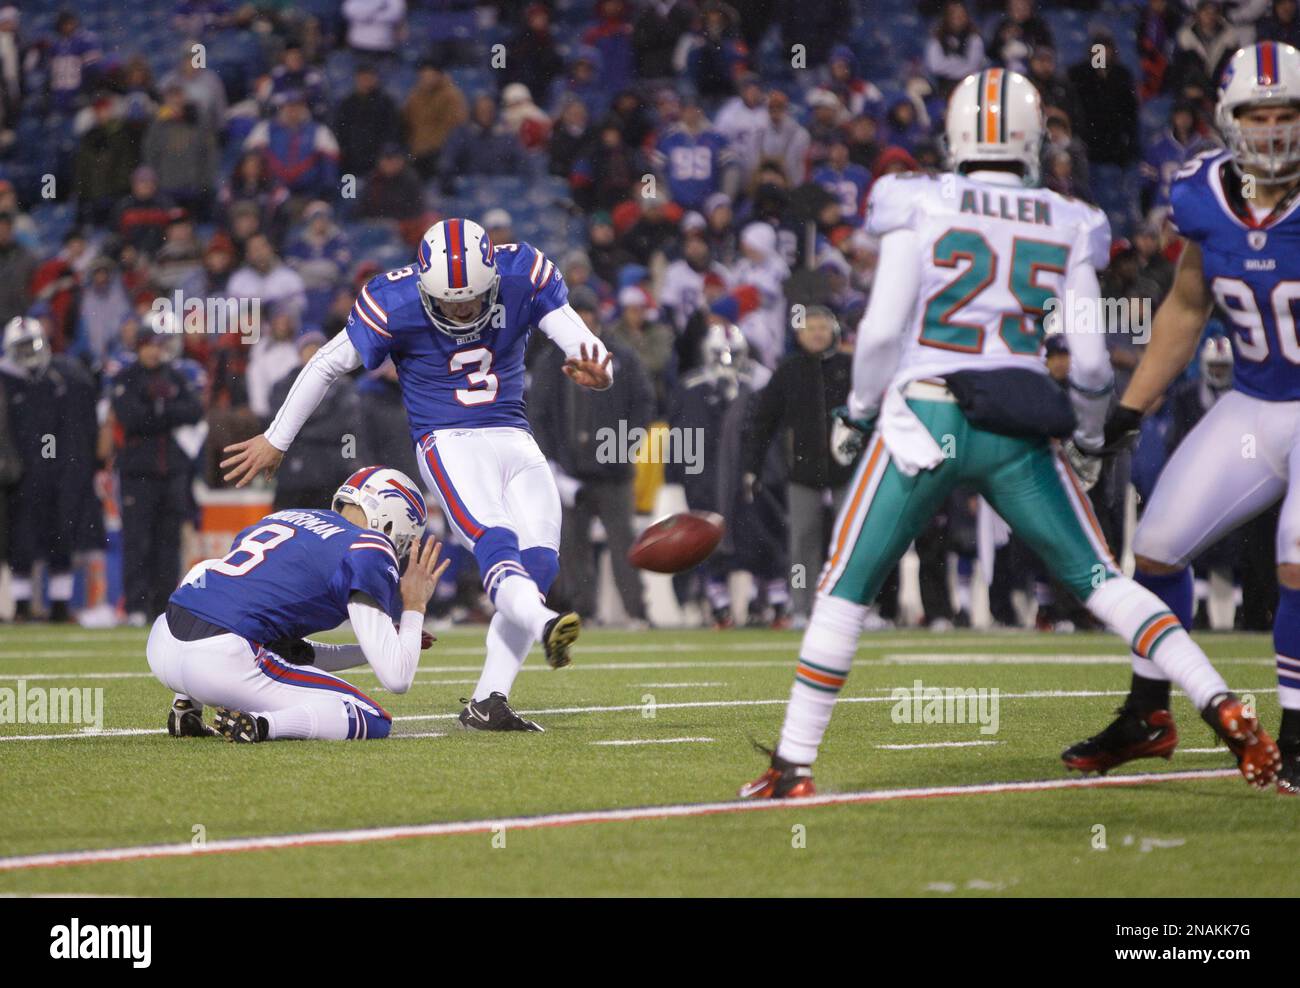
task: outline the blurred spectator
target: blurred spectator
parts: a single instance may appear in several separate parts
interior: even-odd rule
[[[78,312],[78,325],[74,352],[86,359],[92,368],[99,369],[108,355],[110,344],[120,326],[131,314],[133,310],[116,264],[109,258],[101,256],[92,261],[88,281],[82,294]]]
[[[289,198],[289,190],[267,171],[263,152],[250,150],[240,157],[231,178],[224,184],[218,195],[218,203],[226,225],[234,232],[238,216],[253,216],[253,228],[235,233],[237,243],[241,245],[252,232],[261,229],[277,237],[284,224],[284,208]]]
[[[1165,88],[1167,72],[1174,52],[1174,38],[1181,24],[1181,13],[1177,0],[1147,0],[1139,14],[1137,40],[1141,77],[1139,99],[1144,102],[1158,95]]]
[[[225,86],[219,74],[205,65],[197,41],[187,41],[182,45],[176,68],[161,79],[160,83],[163,88],[176,84],[184,88],[187,101],[197,107],[209,126],[218,129],[224,125],[227,109],[227,96]]]
[[[282,104],[273,119],[257,123],[244,142],[245,151],[262,151],[268,174],[295,196],[314,198],[336,195],[339,148],[335,136],[326,125],[312,119],[304,96],[300,91],[283,94]]]
[[[551,93],[553,84],[565,73],[565,64],[551,31],[551,14],[545,3],[528,3],[523,15],[523,28],[507,47],[503,77],[506,83],[518,82],[527,86],[530,92],[540,95]]]
[[[483,214],[482,225],[494,245],[518,242],[514,233],[512,216],[505,210],[500,208],[494,208]]]
[[[579,204],[588,209],[610,210],[631,196],[634,186],[641,181],[647,166],[640,152],[624,143],[621,132],[615,124],[607,123],[600,127],[588,161],[583,168],[589,175],[589,182],[584,182],[574,191]]]
[[[912,156],[919,155],[922,145],[930,139],[929,129],[918,113],[917,106],[910,98],[902,97],[897,99],[890,105],[886,118],[886,131],[888,145],[902,149]]]
[[[191,461],[175,440],[176,427],[196,424],[203,415],[203,406],[180,371],[165,361],[162,340],[148,327],[139,332],[136,359],[112,380],[112,411],[122,433],[122,447],[115,458],[120,480],[126,610],[131,624],[143,627],[165,609],[167,601],[180,579],[180,540],[182,524],[188,510]]]
[[[878,140],[878,127],[874,118],[867,116],[859,116],[850,120],[846,128],[846,143],[849,150],[850,162],[872,170],[881,151],[881,146]]]
[[[934,83],[939,96],[944,100],[962,79],[983,67],[985,60],[984,44],[962,0],[948,0],[943,7],[941,17],[925,47],[925,67],[927,75]]]
[[[45,43],[45,55],[48,74],[48,94],[52,110],[57,113],[70,115],[77,107],[97,75],[102,55],[98,39],[92,34],[82,29],[75,14],[66,10],[59,13],[54,22],[55,36]]]
[[[1035,13],[1033,0],[1007,0],[1005,15],[995,29],[987,48],[990,59],[1006,68],[1022,73],[1026,73],[1031,53],[1038,47],[1053,47],[1053,38],[1047,23]]]
[[[623,243],[639,263],[649,265],[655,260],[655,255],[661,252],[666,253],[677,241],[681,211],[676,205],[669,202],[663,194],[640,198],[641,214],[622,239]]]
[[[502,122],[506,132],[514,135],[525,150],[541,149],[547,142],[551,125],[550,117],[534,103],[529,89],[523,83],[511,83],[502,90]]]
[[[704,233],[713,258],[724,267],[734,262],[737,249],[737,234],[734,224],[734,215],[731,197],[724,193],[716,193],[704,203],[704,214],[706,225]]]
[[[1135,217],[1135,167],[1140,155],[1138,140],[1138,106],[1133,75],[1120,61],[1113,34],[1106,28],[1098,28],[1090,34],[1090,44],[1102,46],[1098,57],[1087,56],[1069,70],[1069,78],[1078,94],[1083,121],[1076,130],[1087,148],[1092,172],[1092,184],[1097,193],[1099,205],[1109,214],[1117,233],[1122,233]]]
[[[299,366],[297,333],[299,329],[298,316],[293,307],[281,304],[271,304],[270,309],[269,332],[261,336],[252,347],[248,358],[247,381],[248,404],[252,412],[266,423],[279,406],[272,404],[271,393],[275,384]]]
[[[216,189],[217,148],[211,129],[201,117],[195,107],[187,102],[184,89],[178,84],[172,84],[164,89],[164,103],[144,136],[143,161],[156,173],[160,190],[201,222],[209,216]]]
[[[783,287],[791,271],[778,252],[776,232],[768,223],[754,221],[742,230],[740,240],[741,257],[735,266],[732,279],[732,297],[735,307],[721,310],[715,304],[714,309],[738,325],[756,359],[768,369],[775,367],[785,350],[787,310]]]
[[[609,212],[600,211],[592,214],[589,224],[588,233],[590,243],[589,254],[593,271],[601,280],[612,284],[618,281],[620,271],[627,265],[635,264],[635,259],[631,253],[616,240],[614,227]]]
[[[443,72],[433,62],[425,62],[420,65],[415,84],[402,109],[402,116],[406,131],[407,144],[414,159],[415,166],[420,175],[427,179],[436,173],[442,151],[453,131],[469,118],[465,97],[450,76]]]
[[[769,120],[765,89],[757,76],[746,72],[737,82],[738,93],[723,103],[716,116],[715,129],[727,139],[730,150],[739,167],[738,185],[729,191],[733,196],[740,186],[747,186],[759,164],[759,139]]]
[[[314,328],[321,326],[334,290],[344,282],[352,260],[352,252],[347,238],[333,220],[333,212],[328,203],[318,200],[307,205],[303,213],[304,228],[286,246],[284,254],[286,262],[301,276],[305,286],[307,303],[303,318],[305,324]]]
[[[301,44],[291,39],[286,43],[281,51],[278,64],[274,66],[259,93],[259,101],[264,105],[276,106],[291,94],[301,94],[313,116],[320,121],[326,119],[328,103],[325,78],[319,70],[308,64]]]
[[[702,7],[701,29],[688,35],[682,46],[686,52],[685,67],[700,97],[707,100],[715,100],[735,94],[735,79],[744,69],[748,51],[738,32],[739,17],[735,9],[717,0],[709,0]],[[823,0],[828,6],[836,0]]]
[[[335,116],[334,131],[338,138],[340,170],[344,173],[359,177],[367,174],[375,165],[379,149],[387,144],[400,143],[403,137],[401,116],[395,102],[382,88],[377,68],[365,62],[356,69],[354,80],[354,89],[341,103]]]
[[[1048,158],[1063,154],[1069,158],[1069,185],[1075,191],[1067,193],[1090,202],[1094,201],[1091,189],[1090,172],[1086,147],[1072,132],[1070,121],[1063,111],[1054,108],[1046,115],[1047,133],[1043,148],[1043,174],[1047,175],[1053,170],[1048,167]],[[1063,167],[1058,160],[1056,166],[1058,170]]]
[[[1263,17],[1257,24],[1256,41],[1272,40],[1300,47],[1300,4],[1295,0],[1273,0],[1270,13]]]
[[[816,88],[808,94],[807,101],[810,111],[810,117],[807,125],[810,141],[806,162],[806,170],[809,175],[824,164],[829,154],[830,145],[843,137],[842,127],[847,118],[844,108],[835,94],[828,89]]]
[[[511,175],[523,175],[526,165],[523,149],[516,136],[508,132],[498,121],[495,100],[487,94],[481,94],[474,98],[470,120],[452,131],[443,149],[439,167],[444,190],[454,189],[454,181],[458,176]]]
[[[799,348],[780,362],[766,386],[755,396],[741,460],[750,489],[762,473],[768,447],[777,436],[789,437],[781,444],[789,461],[789,481],[786,489],[791,563],[802,566],[805,580],[793,582],[792,611],[796,624],[802,624],[810,615],[816,576],[824,560],[834,515],[838,511],[854,468],[842,466],[830,456],[830,412],[847,401],[851,386],[852,357],[838,348],[839,326],[831,312],[820,306],[809,306],[795,335]]]
[[[534,365],[528,408],[530,424],[539,446],[555,471],[564,509],[560,552],[565,561],[553,593],[586,618],[596,615],[597,571],[589,533],[593,518],[599,518],[605,531],[615,580],[625,612],[631,621],[644,627],[646,614],[639,572],[626,560],[633,538],[633,467],[630,450],[617,445],[634,430],[646,430],[654,412],[652,389],[635,351],[603,333],[597,298],[587,289],[570,290],[569,302],[614,357],[613,372],[620,385],[602,392],[578,388],[561,371],[565,355],[557,348],[547,347]]]
[[[592,118],[599,118],[606,106],[610,94],[602,88],[599,79],[601,61],[599,53],[588,47],[575,47],[563,74],[552,81],[548,95],[549,109],[553,112],[569,98],[575,98],[584,101]]]
[[[140,252],[150,256],[156,252],[163,242],[166,227],[181,213],[173,200],[159,190],[157,173],[145,164],[132,171],[129,195],[117,205],[115,227],[125,242]]]
[[[1079,120],[1080,112],[1077,97],[1070,82],[1058,69],[1055,49],[1047,45],[1040,45],[1034,48],[1028,60],[1026,76],[1039,92],[1045,111],[1053,107],[1064,113],[1072,125]]]
[[[1215,146],[1213,141],[1202,134],[1195,106],[1186,100],[1175,103],[1170,112],[1169,124],[1148,147],[1140,167],[1141,183],[1141,208],[1144,213],[1154,207],[1165,207],[1169,205],[1169,192],[1174,177],[1186,161],[1198,154]]]
[[[672,199],[686,209],[701,209],[706,198],[721,188],[723,170],[730,165],[731,157],[725,138],[711,127],[701,107],[694,101],[688,101],[683,109],[681,119],[661,134],[651,155],[651,164],[665,179]]]
[[[11,4],[0,8],[0,103],[3,107],[5,124],[8,128],[21,110],[23,96],[23,45],[19,36],[20,11]]]
[[[368,176],[359,211],[362,218],[377,219],[404,220],[421,210],[423,191],[418,175],[408,162],[405,154],[399,146],[391,144],[382,149],[375,170]]]
[[[675,338],[674,330],[658,320],[658,313],[645,289],[633,284],[620,289],[618,296],[618,317],[604,337],[612,344],[619,344],[635,352],[653,388],[655,400],[653,416],[658,418],[666,411]]]
[[[548,151],[548,170],[550,174],[564,178],[574,185],[590,181],[590,175],[579,175],[579,164],[582,159],[589,158],[596,133],[590,126],[586,106],[580,100],[570,99],[562,107],[550,136]]]
[[[232,274],[227,285],[229,295],[238,298],[258,300],[260,306],[272,311],[278,306],[295,317],[300,317],[306,306],[305,285],[301,276],[278,257],[269,238],[264,233],[256,233],[246,243],[244,264]],[[273,381],[267,381],[268,388]]]
[[[810,141],[809,133],[790,113],[788,96],[779,90],[773,90],[768,97],[768,112],[766,120],[758,131],[755,147],[759,162],[770,159],[779,163],[786,178],[793,183],[801,182],[805,174],[805,163]]]
[[[340,11],[347,22],[347,45],[360,55],[393,55],[406,32],[405,25],[406,7],[405,0],[344,0]]]
[[[633,31],[627,13],[626,0],[597,0],[595,14],[597,21],[582,34],[582,43],[591,47],[601,55],[600,83],[608,92],[616,92],[623,89],[631,80],[634,72]]]
[[[807,68],[818,68],[824,64],[832,48],[851,22],[852,12],[849,0],[818,0],[814,4],[803,0],[777,0],[777,20],[780,26],[782,40],[788,49],[792,44],[806,45]]]
[[[849,148],[843,139],[831,143],[827,162],[813,173],[811,179],[832,194],[840,204],[841,215],[846,223],[854,227],[861,226],[865,216],[868,191],[872,182],[871,172],[863,166],[854,164],[849,160]]]
[[[882,93],[873,83],[859,76],[857,60],[852,48],[844,43],[833,48],[829,57],[822,87],[834,93],[851,117],[865,114],[880,115],[884,110]]]
[[[274,511],[295,507],[329,509],[339,482],[357,464],[347,458],[347,439],[350,434],[354,451],[357,444],[355,433],[360,420],[361,402],[351,377],[342,376],[331,384],[320,404],[303,426],[276,474],[276,485],[273,505]],[[269,406],[272,412],[283,404],[301,369],[326,340],[320,331],[309,331],[296,339],[298,366],[280,378],[270,391]]]
[[[197,235],[194,223],[188,216],[181,216],[168,226],[164,241],[154,260],[153,272],[155,285],[166,292],[180,291],[185,295],[197,296],[202,293],[205,281],[203,274],[202,257],[203,249]]]
[[[1221,5],[1215,0],[1199,0],[1192,18],[1176,34],[1176,52],[1173,66],[1176,90],[1180,91],[1191,84],[1208,92],[1213,90],[1228,59],[1243,43],[1240,32],[1223,17]]]
[[[666,316],[670,318],[679,333],[684,331],[691,316],[706,305],[705,279],[710,273],[725,285],[730,277],[726,269],[714,261],[708,241],[704,236],[696,234],[684,237],[681,258],[670,263],[665,271],[660,297],[660,301]]]
[[[79,221],[106,225],[121,199],[130,192],[131,174],[140,161],[140,149],[135,136],[118,113],[113,98],[105,94],[97,97],[92,105],[94,123],[80,138],[75,156],[73,182]]]
[[[690,30],[697,12],[693,0],[653,0],[642,5],[633,23],[632,47],[635,53],[637,76],[644,80],[667,80],[675,75],[673,57],[678,45],[685,34]]]

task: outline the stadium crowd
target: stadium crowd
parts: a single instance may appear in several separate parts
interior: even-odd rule
[[[588,617],[596,611],[592,525],[598,518],[627,620],[646,620],[643,586],[623,555],[662,480],[682,484],[690,507],[723,513],[729,536],[701,571],[676,578],[677,594],[718,627],[733,623],[729,574],[753,574],[749,622],[784,626],[806,618],[835,507],[851,472],[829,457],[828,412],[846,398],[854,331],[872,287],[875,244],[863,227],[868,190],[883,173],[943,167],[938,135],[947,94],[966,73],[999,64],[1027,74],[1047,106],[1044,184],[1103,207],[1116,234],[1104,294],[1154,309],[1169,287],[1179,244],[1167,220],[1169,183],[1184,159],[1212,145],[1214,80],[1228,56],[1257,37],[1298,43],[1297,0],[1079,0],[1065,5],[1019,0],[572,0],[555,3],[365,0],[299,4],[141,3],[164,54],[89,29],[76,13],[39,6],[0,8],[0,317],[35,319],[7,338],[0,382],[0,531],[17,618],[68,619],[74,592],[84,620],[143,622],[161,611],[180,574],[182,532],[200,518],[195,490],[221,490],[220,449],[262,431],[310,354],[343,328],[360,285],[379,272],[411,263],[420,232],[442,216],[471,214],[499,243],[528,238],[558,261],[574,306],[625,368],[611,393],[577,395],[543,342],[530,353],[532,428],[555,470],[565,508],[564,570],[553,592]],[[274,504],[325,507],[336,484],[359,464],[379,461],[417,476],[392,365],[339,382],[292,448],[275,481]],[[1123,545],[1128,490],[1149,491],[1167,452],[1231,381],[1230,351],[1216,344],[1148,424],[1139,452],[1114,459],[1092,497],[1112,546]],[[970,623],[972,575],[987,518],[974,496],[961,494],[917,544],[924,620],[934,627]],[[1083,619],[1014,541],[997,549],[989,599],[995,621],[1018,625],[1015,590],[1038,602],[1038,623],[1064,629]],[[1267,515],[1229,545],[1215,548],[1198,573],[1232,586],[1265,574],[1234,620],[1266,627],[1272,542]],[[701,435],[699,454],[637,464],[603,455],[594,436],[655,425],[665,436]],[[472,557],[465,553],[434,607],[459,619],[481,613]],[[1120,386],[1140,355],[1141,339],[1108,334]],[[1045,355],[1053,375],[1064,381],[1069,346],[1056,337]],[[882,621],[899,619],[896,579],[878,602]]]

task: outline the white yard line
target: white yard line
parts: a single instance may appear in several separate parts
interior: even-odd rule
[[[0,858],[0,873],[40,868],[318,846],[362,844],[388,840],[448,836],[605,823],[699,817],[718,814],[775,811],[915,799],[1039,792],[1230,778],[1239,775],[1235,769],[1221,769],[997,783],[973,785],[831,793],[799,799],[674,804],[624,809],[607,809],[521,817],[444,822],[415,825],[284,834],[211,841],[198,847],[189,842],[48,853]]]
[[[589,744],[600,746],[630,746],[685,743],[714,743],[716,739],[707,737],[680,737],[678,738],[656,739],[625,739],[594,741]]]
[[[701,687],[724,687],[731,684],[724,682],[672,682],[668,683],[640,683],[628,684],[634,688],[650,688],[667,689]]]
[[[971,741],[914,743],[908,744],[878,744],[873,747],[883,750],[908,750],[946,748],[959,748],[996,745],[1007,743],[1003,741],[981,740]]]
[[[84,732],[11,736],[0,735],[0,742],[109,737],[166,733],[161,729],[128,728],[124,729],[108,729],[101,732]],[[774,699],[685,701],[653,704],[656,710],[784,705],[788,702],[788,696]],[[1001,692],[998,697],[1003,700],[1021,699],[1090,698],[1128,696],[1128,690],[1074,690],[1070,691],[1032,691],[1020,693]],[[651,704],[633,704],[548,708],[517,711],[522,715],[536,716],[643,711]],[[394,722],[406,722],[457,719],[460,712],[431,714],[400,715],[393,718]],[[866,703],[898,703],[892,695],[839,697],[837,702],[843,704]],[[1276,692],[1276,687],[1268,688],[1240,688],[1239,693],[1267,694]]]

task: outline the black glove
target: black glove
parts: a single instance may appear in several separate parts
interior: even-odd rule
[[[1101,452],[1106,455],[1113,455],[1130,448],[1136,443],[1144,413],[1121,404],[1117,404],[1109,410],[1104,427],[1104,442]]]

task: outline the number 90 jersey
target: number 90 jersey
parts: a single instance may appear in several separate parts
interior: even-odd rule
[[[1294,188],[1268,216],[1256,216],[1244,194],[1247,180],[1233,169],[1229,153],[1220,151],[1198,156],[1187,163],[1171,185],[1172,218],[1178,232],[1201,248],[1204,281],[1216,304],[1233,327],[1234,389],[1267,402],[1300,400],[1300,341],[1297,331],[1295,308],[1300,296],[1300,216],[1296,216],[1300,196]]]
[[[271,514],[238,534],[227,556],[197,565],[172,595],[170,601],[257,644],[281,638],[297,638],[335,628],[348,619],[347,604],[353,592],[365,593],[396,622],[402,617],[398,561],[393,543],[381,533],[356,526],[333,511],[288,509]]]
[[[495,310],[482,331],[455,338],[438,330],[427,317],[419,293],[416,267],[408,266],[376,276],[363,287],[346,324],[347,334],[368,369],[378,368],[388,356],[394,361],[414,443],[435,429],[511,426],[528,430],[524,401],[524,354],[530,330],[546,315],[567,303],[567,289],[558,268],[537,249],[526,243],[493,245],[492,254],[501,280]]]
[[[1040,354],[1044,336],[1044,316],[1052,299],[1060,297],[1071,266],[1086,263],[1100,271],[1108,262],[1110,235],[1105,215],[1092,206],[1045,189],[980,181],[948,172],[940,175],[899,174],[882,177],[871,187],[866,230],[880,237],[897,230],[913,230],[919,243],[920,289],[896,378],[901,381],[950,373],[965,369],[1025,366],[1043,370]],[[889,291],[888,285],[876,285],[873,291]],[[1095,299],[1086,301],[1095,311]]]

